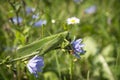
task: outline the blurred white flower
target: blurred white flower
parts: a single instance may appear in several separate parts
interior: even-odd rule
[[[68,25],[71,24],[76,24],[80,23],[80,19],[79,19],[75,17],[72,17],[67,19],[67,23]]]
[[[57,22],[53,19],[50,21],[53,23]]]

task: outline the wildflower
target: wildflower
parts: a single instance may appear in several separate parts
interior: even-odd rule
[[[35,8],[27,7],[26,8],[26,13],[29,14],[35,11]]]
[[[83,39],[79,39],[77,40],[71,42],[71,43],[73,51],[73,54],[78,58],[80,58],[80,54],[83,54],[87,51],[83,50],[84,44],[81,44],[82,40]]]
[[[79,3],[84,1],[83,0],[74,0],[75,3]]]
[[[39,27],[46,24],[48,22],[45,20],[40,20],[36,22],[35,21],[34,26]]]
[[[38,19],[39,17],[39,13],[32,15],[33,20],[34,19]]]
[[[50,21],[53,23],[57,22],[53,19]]]
[[[86,9],[85,10],[84,12],[87,14],[92,14],[96,12],[96,6],[94,5]]]
[[[21,21],[24,20],[20,17],[14,17],[10,20],[15,24],[19,24],[23,22]]]
[[[30,60],[29,61],[27,65],[27,67],[30,72],[31,73],[35,75],[35,77],[38,77],[38,72],[39,72],[43,71],[41,69],[44,65],[44,63],[43,58],[38,56],[37,54],[36,56],[35,56]]]
[[[80,23],[80,19],[79,19],[75,17],[72,17],[67,19],[67,23],[68,25],[71,24],[76,24]]]

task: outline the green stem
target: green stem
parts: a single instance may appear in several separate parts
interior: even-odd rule
[[[89,80],[90,72],[91,71],[88,71],[87,76],[87,80]]]
[[[57,67],[60,80],[62,80],[61,77],[60,67],[58,57],[56,53],[55,54],[55,55]]]
[[[73,57],[70,57],[70,61],[71,59],[70,64],[70,80],[73,80],[73,73],[74,75],[73,71],[74,67],[73,69],[74,65],[73,67]]]

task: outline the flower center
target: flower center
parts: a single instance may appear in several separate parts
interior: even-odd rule
[[[73,19],[70,21],[73,23],[75,23],[75,20]]]

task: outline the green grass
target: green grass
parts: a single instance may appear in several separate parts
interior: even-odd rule
[[[6,0],[8,1],[1,0],[0,3],[0,58],[0,63],[3,63],[16,58],[16,48],[24,47],[27,45],[29,45],[35,41],[38,41],[49,36],[60,33],[60,32],[69,31],[71,40],[75,37],[77,38],[75,39],[82,38],[83,40],[84,45],[85,43],[85,48],[84,48],[87,52],[86,51],[85,55],[81,55],[81,58],[76,61],[73,61],[77,58],[66,51],[62,49],[53,50],[53,47],[55,48],[58,46],[65,45],[62,42],[66,43],[63,38],[59,39],[62,40],[59,45],[57,45],[57,39],[59,43],[58,36],[54,39],[48,40],[40,45],[40,46],[36,44],[37,48],[41,48],[42,45],[44,47],[43,50],[48,52],[42,57],[44,57],[45,65],[42,72],[40,73],[39,74],[38,80],[119,80],[120,76],[120,23],[120,19],[119,15],[120,13],[120,9],[119,0],[84,0],[80,3],[75,3],[74,0],[34,0],[28,1],[22,0],[18,0],[14,2],[14,0]],[[21,59],[11,63],[9,64],[2,64],[0,68],[0,80],[36,80],[36,78],[31,74],[30,73],[26,67],[26,62],[27,64],[28,59]],[[34,27],[33,25],[29,25],[31,21],[33,23],[37,21],[37,20],[31,18],[31,16],[35,13],[39,13],[39,19],[43,19],[47,20],[47,24],[40,27]],[[11,18],[17,15],[20,16],[24,19],[21,25],[16,25],[10,22],[10,18]],[[68,17],[69,18],[72,17],[75,16],[80,19],[80,23],[79,24],[71,25],[67,25],[66,21]],[[97,9],[95,13],[93,14],[86,14],[85,15],[84,10],[92,5],[96,5]],[[35,12],[28,15],[25,12],[25,6],[30,6],[36,8]],[[28,48],[23,51],[20,52],[28,51],[27,52],[29,53],[21,53],[20,56],[31,54],[31,49]],[[50,22],[53,18],[56,22],[54,24]],[[34,50],[37,51],[35,47],[32,46],[32,49],[35,48]],[[50,45],[52,48],[49,48]],[[53,40],[54,42],[51,41]]]

